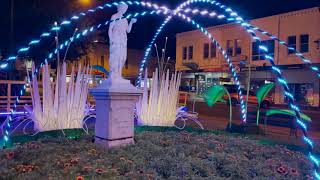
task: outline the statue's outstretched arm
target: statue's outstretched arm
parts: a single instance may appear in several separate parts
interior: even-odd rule
[[[127,33],[130,33],[132,29],[132,25],[138,21],[136,20],[138,19],[132,18],[127,29]]]

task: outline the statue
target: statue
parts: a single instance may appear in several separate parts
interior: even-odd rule
[[[123,67],[127,58],[127,33],[130,33],[132,26],[137,20],[132,18],[129,24],[127,19],[122,17],[129,7],[125,4],[121,4],[117,6],[118,12],[112,16],[111,20],[118,20],[111,23],[109,29],[108,33],[110,41],[110,56],[109,60],[110,72],[110,77],[102,82],[100,85],[90,90],[91,94],[94,96],[96,103],[96,112],[95,135],[95,143],[105,148],[119,147],[134,144],[134,108],[137,101],[142,92],[131,84],[129,80],[123,79],[121,75]]]
[[[108,32],[109,37],[110,41],[110,52],[109,65],[111,74],[110,78],[113,79],[122,79],[122,69],[125,64],[127,57],[127,33],[131,33],[132,26],[137,20],[133,18],[131,20],[129,24],[128,23],[127,19],[123,18],[124,19],[121,19],[111,23]],[[118,12],[116,14],[112,15],[111,20],[115,20],[123,17],[124,13],[127,11],[128,7],[126,4],[121,4],[117,6],[117,10]]]

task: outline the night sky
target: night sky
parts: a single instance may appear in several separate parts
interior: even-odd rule
[[[60,21],[78,12],[82,9],[88,9],[88,7],[79,6],[78,0],[14,0],[15,4],[14,21],[14,45],[15,51],[20,47],[27,44],[30,40],[39,36],[44,31],[49,29],[55,20]],[[221,0],[221,2],[229,6],[247,20],[291,11],[320,6],[320,0],[240,0]],[[153,17],[155,16],[142,19],[138,19],[138,21],[129,37],[129,48],[143,49],[148,44],[157,28],[161,23],[164,17]],[[1,0],[0,7],[0,50],[5,57],[9,55],[10,49],[10,4],[11,0]],[[168,49],[171,56],[174,56],[175,52],[175,33],[192,30],[190,26],[178,20],[175,20],[169,24],[160,38],[163,40],[167,35],[169,39]],[[110,11],[96,14],[98,15],[91,16],[86,20],[88,24],[96,24],[106,19],[109,19],[111,14],[117,10],[114,8]],[[157,4],[164,4],[173,9],[177,5],[184,1],[176,0],[156,0]],[[212,25],[223,24],[223,22],[218,22],[214,19],[206,19],[196,18],[197,21],[206,26]],[[106,0],[91,0],[97,4],[103,4],[109,1]],[[206,9],[210,10],[211,7],[202,6],[198,3],[195,7],[202,9]],[[140,8],[128,8],[130,12],[137,11],[139,12],[144,11]],[[159,46],[163,46],[163,42],[158,42]]]

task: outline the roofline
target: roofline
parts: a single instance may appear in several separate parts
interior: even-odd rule
[[[262,20],[263,19],[272,17],[281,16],[279,15],[284,16],[293,15],[299,13],[306,12],[304,11],[318,10],[320,14],[320,6],[316,6],[316,7],[309,8],[293,11],[288,12],[284,13],[277,14],[269,16],[267,16],[259,18],[249,20],[249,22],[254,21]],[[224,24],[213,26],[206,27],[205,29],[210,30],[216,29],[224,27],[231,27],[239,25],[236,23],[227,23],[225,24]],[[193,31],[189,31],[178,33],[177,32],[176,37],[182,36],[191,33],[200,31],[198,30],[191,30]]]

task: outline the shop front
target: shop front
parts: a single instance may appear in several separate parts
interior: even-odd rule
[[[296,103],[301,106],[308,106],[319,107],[319,79],[315,75],[315,74],[307,69],[299,68],[301,69],[291,69],[282,67],[282,73],[283,77],[287,80],[290,91],[294,98]],[[284,95],[283,89],[276,80],[275,76],[271,70],[263,69],[265,70],[258,70],[252,71],[251,78],[250,86],[250,90],[255,91],[264,84],[272,82],[276,84],[275,88],[271,91],[271,95],[275,100],[275,104],[286,104],[288,101]],[[242,83],[247,82],[248,79],[243,79]],[[242,74],[246,74],[249,72],[242,72]]]
[[[203,94],[207,88],[212,86],[214,85],[233,84],[233,79],[229,77],[228,73],[222,72],[213,72],[215,73],[209,72],[199,72],[195,73],[183,73],[182,76],[180,90],[183,91],[190,92],[194,92],[198,94]]]

